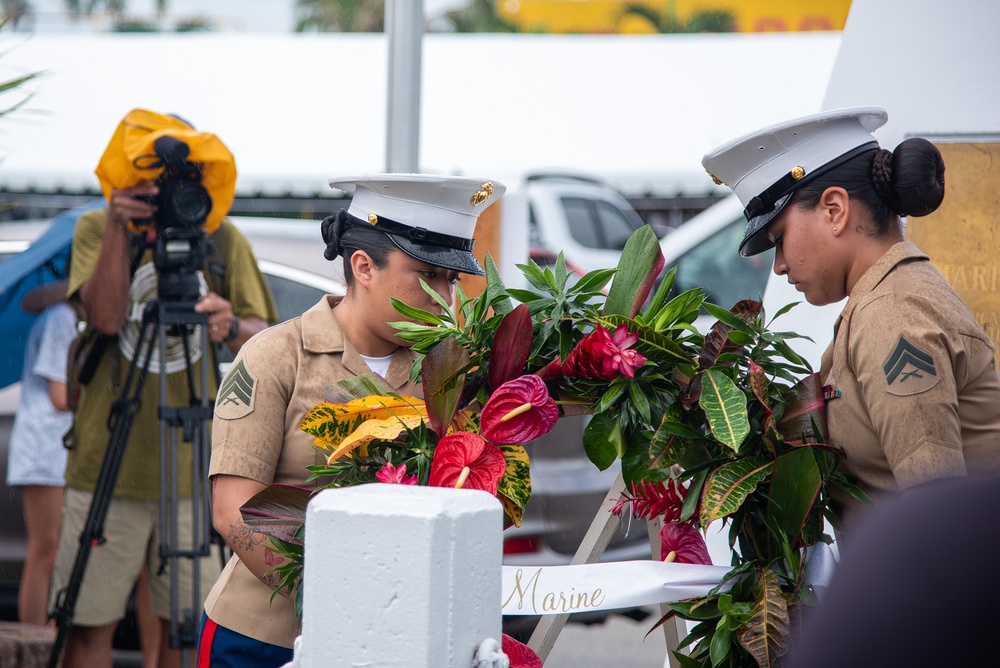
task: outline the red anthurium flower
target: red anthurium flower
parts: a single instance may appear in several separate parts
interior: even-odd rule
[[[479,489],[496,495],[499,481],[506,469],[506,461],[502,452],[496,445],[486,442],[480,435],[469,432],[456,432],[446,436],[440,440],[434,452],[429,479],[429,486]]]
[[[584,337],[570,353],[561,369],[566,376],[598,380],[612,380],[619,375],[624,375],[630,378],[634,376],[634,369],[645,365],[646,359],[640,352],[630,349],[639,339],[639,334],[630,334],[625,325],[620,325],[612,335],[602,326],[596,327],[594,331]]]
[[[506,382],[494,391],[481,411],[481,434],[490,441],[503,444],[524,444],[549,432],[558,420],[558,407],[550,396],[543,380],[535,375],[525,375]]]
[[[398,468],[389,461],[376,473],[376,477],[380,482],[390,484],[416,485],[418,480],[417,475],[406,475],[406,466],[402,465]]]
[[[502,634],[501,645],[502,652],[508,657],[510,668],[543,668],[542,662],[535,652],[525,645],[506,634]]]
[[[663,527],[660,533],[661,543],[661,559],[669,562],[693,564],[712,565],[705,541],[700,531],[689,523],[667,522]]]

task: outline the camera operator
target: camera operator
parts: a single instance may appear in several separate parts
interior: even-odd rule
[[[111,189],[108,208],[87,212],[78,220],[74,235],[68,295],[82,306],[93,329],[111,338],[90,382],[83,387],[69,439],[64,514],[52,592],[66,587],[109,439],[109,414],[120,393],[131,359],[140,352],[123,350],[123,328],[140,308],[144,280],[146,293],[158,278],[149,248],[137,255],[129,222],[153,218],[158,206],[148,203],[160,192],[157,183],[145,180],[132,187]],[[205,350],[191,365],[190,379],[187,369],[167,370],[167,397],[161,397],[157,380],[145,383],[107,514],[105,529],[106,542],[92,549],[66,645],[63,666],[110,667],[113,636],[116,624],[124,615],[129,594],[143,566],[148,567],[153,611],[161,621],[160,666],[180,665],[180,651],[169,648],[170,612],[170,568],[161,573],[157,546],[160,540],[159,511],[160,481],[158,407],[163,403],[174,407],[192,404],[192,390],[215,398],[216,373],[208,373],[210,388],[200,388],[201,364],[214,362],[214,356]],[[209,286],[193,310],[207,314],[209,339],[236,352],[245,341],[277,319],[276,306],[247,240],[225,219],[208,239],[226,238],[213,243],[214,249],[224,248],[223,257],[205,260],[218,266],[217,276],[203,276]],[[191,444],[178,435],[178,541],[184,549],[191,549]],[[201,598],[207,594],[219,573],[219,559],[209,558],[199,562]],[[192,597],[194,569],[189,558],[177,562],[182,595]],[[155,360],[149,367],[150,374],[162,372]]]

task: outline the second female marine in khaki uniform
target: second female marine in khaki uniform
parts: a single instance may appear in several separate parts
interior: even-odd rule
[[[814,305],[825,305],[850,297],[835,327],[834,341],[823,357],[821,376],[826,387],[829,440],[847,454],[843,466],[872,497],[897,492],[931,479],[1000,470],[1000,381],[995,364],[994,347],[965,305],[921,251],[904,239],[901,217],[926,215],[939,208],[944,196],[944,164],[938,148],[922,138],[907,139],[891,152],[881,148],[872,133],[887,121],[885,109],[868,107],[834,110],[772,126],[733,141],[706,155],[702,163],[718,180],[730,185],[744,204],[749,227],[739,250],[745,257],[775,247],[774,271],[788,279]],[[839,499],[855,510],[862,507],[851,499]]]

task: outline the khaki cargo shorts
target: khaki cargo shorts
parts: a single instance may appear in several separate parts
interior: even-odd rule
[[[143,566],[148,568],[153,613],[161,618],[171,619],[170,597],[171,575],[169,562],[163,573],[158,574],[160,566],[159,549],[160,534],[158,501],[113,498],[110,504],[104,530],[106,542],[92,548],[74,613],[73,625],[99,627],[113,624],[124,617],[129,596]],[[54,569],[50,599],[50,610],[54,605],[56,596],[67,585],[79,547],[79,540],[92,499],[92,493],[66,488],[57,559]],[[197,560],[200,583],[197,602],[193,600],[194,565],[191,559],[183,558],[176,560],[178,568],[178,610],[192,609],[195,621],[200,619],[204,600],[221,572],[221,566],[218,546],[213,544],[212,555]],[[179,549],[191,549],[191,499],[181,499],[177,505]]]

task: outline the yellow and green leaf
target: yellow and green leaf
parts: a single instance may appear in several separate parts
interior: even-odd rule
[[[746,396],[726,374],[719,370],[712,368],[702,373],[702,393],[700,402],[708,420],[713,436],[736,453],[750,431],[750,426],[748,421]]]
[[[759,667],[769,667],[775,665],[778,659],[789,650],[790,630],[788,607],[776,574],[768,568],[760,569],[758,580],[753,586],[756,602],[751,612],[751,617],[739,630],[737,638],[741,646],[753,656]]]
[[[399,437],[406,428],[413,429],[426,420],[426,416],[418,413],[396,415],[386,418],[375,418],[367,420],[360,424],[358,428],[338,444],[332,446],[322,439],[316,439],[313,443],[318,447],[332,452],[327,459],[328,465],[345,454],[369,443],[374,440],[393,440]]]
[[[498,446],[502,451],[507,463],[505,472],[498,485],[498,496],[507,514],[516,526],[520,526],[524,509],[531,495],[530,464],[528,453],[522,445],[503,444]]]
[[[694,441],[702,440],[703,436],[691,427],[680,422],[681,412],[678,404],[674,404],[665,412],[664,417],[649,443],[649,466],[650,470],[667,468],[681,461],[687,453],[688,445]]]
[[[700,522],[702,527],[706,528],[717,519],[728,516],[737,511],[749,494],[753,492],[758,484],[767,478],[773,468],[773,462],[763,457],[748,457],[720,466],[710,474],[702,499]]]
[[[470,410],[460,410],[455,415],[448,429],[448,433],[453,433],[457,431],[463,431],[475,433],[481,433],[477,419],[478,413]]]
[[[397,415],[420,414],[426,417],[426,411],[423,400],[412,397],[373,395],[340,404],[322,403],[313,408],[304,418],[299,428],[325,442],[327,450],[337,445],[353,431],[359,420],[380,419]]]

